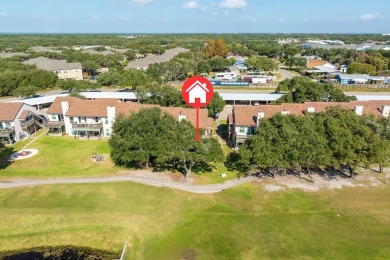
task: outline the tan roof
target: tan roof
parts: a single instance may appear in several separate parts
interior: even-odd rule
[[[309,68],[313,68],[317,66],[322,66],[328,63],[327,61],[319,60],[320,59],[316,59],[314,60],[313,60],[307,63],[306,66],[309,70]]]
[[[23,105],[23,103],[19,102],[0,102],[0,121],[14,121],[15,118],[22,107]]]
[[[65,61],[67,60],[55,60],[44,57],[39,57],[25,61],[22,62],[23,64],[34,65],[39,69],[50,71],[53,71],[63,69],[81,69],[81,63],[79,62],[69,63]]]
[[[68,101],[69,108],[65,116],[82,117],[107,117],[107,106],[114,106],[117,115],[122,114],[127,115],[131,113],[137,112],[142,108],[155,107],[159,107],[158,105],[151,105],[132,102],[120,102],[116,99],[105,99],[85,100],[74,97],[57,97],[48,110],[47,114],[62,114],[61,101]],[[161,110],[170,114],[177,120],[178,120],[181,113],[185,115],[187,120],[195,126],[196,122],[196,110],[191,108],[171,107],[160,107]],[[199,109],[199,124],[200,128],[212,127],[212,119],[208,117],[208,109]]]
[[[67,112],[66,111],[66,116],[73,116],[78,117],[76,116],[85,117],[106,117],[107,115],[107,107],[110,106],[115,106],[119,103],[118,99],[99,99],[91,100],[83,99],[79,99],[77,100],[72,102],[72,104],[69,104],[69,108]]]
[[[24,110],[20,115],[18,119],[20,120],[25,119],[28,115],[30,111],[28,110]]]
[[[249,126],[256,125],[257,115],[259,111],[265,112],[264,113],[265,118],[269,118],[283,111],[287,111],[291,114],[296,115],[303,115],[304,112],[307,111],[308,107],[314,107],[316,112],[322,112],[326,110],[326,108],[334,106],[340,106],[344,108],[353,110],[357,106],[363,106],[363,115],[373,115],[378,117],[381,116],[381,110],[383,105],[390,105],[390,101],[352,101],[350,102],[308,102],[301,104],[289,104],[271,105],[249,106],[234,106],[234,118],[236,126]]]
[[[49,114],[62,114],[61,102],[64,101],[68,101],[70,106],[73,102],[78,100],[78,98],[74,97],[56,97],[56,98],[49,108],[47,112]]]

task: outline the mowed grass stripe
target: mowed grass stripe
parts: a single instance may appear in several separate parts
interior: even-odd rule
[[[200,259],[247,259],[302,258],[306,259],[329,258],[345,259],[390,258],[390,239],[389,210],[383,210],[383,217],[378,217],[378,211],[390,208],[390,188],[348,188],[340,190],[329,190],[313,193],[295,191],[267,192],[255,184],[248,184],[217,194],[202,195],[129,183],[111,183],[107,184],[58,185],[6,190],[0,190],[0,202],[2,214],[0,225],[0,251],[47,245],[71,244],[77,246],[84,246],[112,251],[121,250],[125,240],[129,245],[127,256],[131,259],[177,259],[194,256]]]

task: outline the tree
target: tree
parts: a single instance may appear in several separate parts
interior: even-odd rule
[[[219,94],[218,92],[214,92],[213,94],[213,98],[209,104],[207,106],[208,111],[209,115],[209,116],[213,116],[216,113],[218,113],[222,111],[226,104],[226,103]]]
[[[370,148],[369,142],[375,141],[373,140],[376,139],[374,131],[364,123],[362,118],[350,110],[346,110],[339,107],[330,107],[325,113],[326,118],[323,122],[326,136],[328,141],[328,146],[332,153],[332,160],[331,164],[335,167],[343,166],[344,165],[348,167],[351,177],[353,176],[354,168],[360,163],[366,166],[370,161],[368,156]]]
[[[276,62],[269,58],[265,57],[255,56],[253,56],[248,59],[245,62],[248,67],[248,68],[255,69],[261,71],[271,71],[276,70],[278,66],[277,66]]]
[[[348,96],[343,93],[341,89],[332,84],[323,84],[315,82],[308,78],[304,77],[295,77],[292,79],[286,79],[279,84],[276,90],[278,92],[288,92],[276,101],[278,103],[301,103],[309,101],[324,102],[343,102],[357,99],[353,96]]]
[[[199,143],[194,140],[195,133],[195,129],[187,120],[183,120],[177,124],[175,138],[168,141],[171,144],[166,144],[163,148],[164,151],[160,151],[158,155],[162,155],[160,159],[160,164],[164,165],[168,164],[168,166],[172,164],[180,168],[186,179],[187,179],[191,176],[193,169],[200,171],[211,171],[211,162],[221,161],[223,157],[223,152],[217,140],[212,138],[208,139],[202,138]]]
[[[57,83],[57,87],[61,88],[63,90],[70,92],[70,93],[75,92],[77,93],[83,91],[94,89],[96,89],[98,85],[88,81],[80,81],[71,79],[67,79],[65,80],[59,80]]]
[[[125,55],[127,60],[130,61],[136,59],[137,55],[137,53],[133,50],[129,50],[125,52],[124,51],[124,55]]]
[[[216,56],[208,60],[208,62],[213,72],[214,71],[222,71],[226,69],[226,68],[230,66],[230,62],[226,59],[222,57],[218,56]]]
[[[227,55],[228,51],[228,47],[224,41],[220,38],[219,38],[215,41],[214,46],[214,56],[218,56],[225,57]]]
[[[181,96],[181,92],[172,86],[170,85],[162,85],[157,82],[152,82],[139,87],[135,90],[135,94],[141,103],[151,104],[155,104],[167,107],[181,107],[186,105],[183,100]]]
[[[348,66],[347,72],[350,74],[355,74],[359,73],[366,74],[374,75],[376,74],[376,70],[375,66],[368,64],[358,62],[354,62]]]
[[[113,133],[109,143],[111,147],[111,156],[116,165],[128,167],[147,168],[155,162],[158,155],[156,148],[163,139],[172,139],[171,133],[175,125],[175,121],[172,116],[162,114],[160,108],[152,108],[150,109],[141,109],[140,111],[129,116],[121,116],[117,117],[113,126]]]
[[[29,85],[25,86],[18,87],[18,88],[14,90],[13,94],[16,96],[25,97],[31,96],[35,94],[37,94],[36,93],[38,89],[37,87]]]
[[[96,70],[100,68],[100,67],[99,63],[93,60],[87,60],[83,62],[82,61],[82,66],[83,70],[88,72],[92,74],[95,73]]]
[[[211,39],[209,39],[205,45],[204,54],[205,57],[210,58],[214,56],[215,56],[215,41]]]
[[[210,73],[212,69],[211,68],[210,64],[205,61],[200,61],[198,64],[197,68],[197,72],[198,74],[205,73]]]
[[[211,170],[212,162],[219,161],[223,159],[223,152],[217,140],[213,139],[203,139],[199,142],[195,142],[195,128],[187,121],[176,122],[172,116],[161,112],[160,108],[150,108],[148,109],[141,109],[138,113],[134,113],[127,117],[122,115],[117,118],[114,124],[112,137],[109,141],[111,149],[111,156],[116,165],[128,167],[147,168],[151,166],[157,169],[166,169],[173,170],[180,169],[187,179],[189,178],[193,170],[200,171],[207,171]]]

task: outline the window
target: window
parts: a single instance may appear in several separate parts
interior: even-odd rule
[[[105,118],[105,123],[106,125],[110,122],[108,122],[108,118]]]
[[[51,115],[51,119],[53,120],[57,120],[57,115]]]
[[[99,123],[99,117],[95,117],[95,123]]]
[[[245,133],[246,132],[246,128],[244,127],[240,127],[239,132],[241,133]]]
[[[6,128],[12,127],[10,126],[12,125],[8,122],[5,123]]]
[[[110,130],[108,129],[106,129],[106,136],[110,136]]]
[[[74,118],[72,117],[70,117],[70,123],[74,123]]]

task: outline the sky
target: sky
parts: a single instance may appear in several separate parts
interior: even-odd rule
[[[222,0],[68,0],[1,0],[0,9],[0,33],[390,33],[390,0]]]

